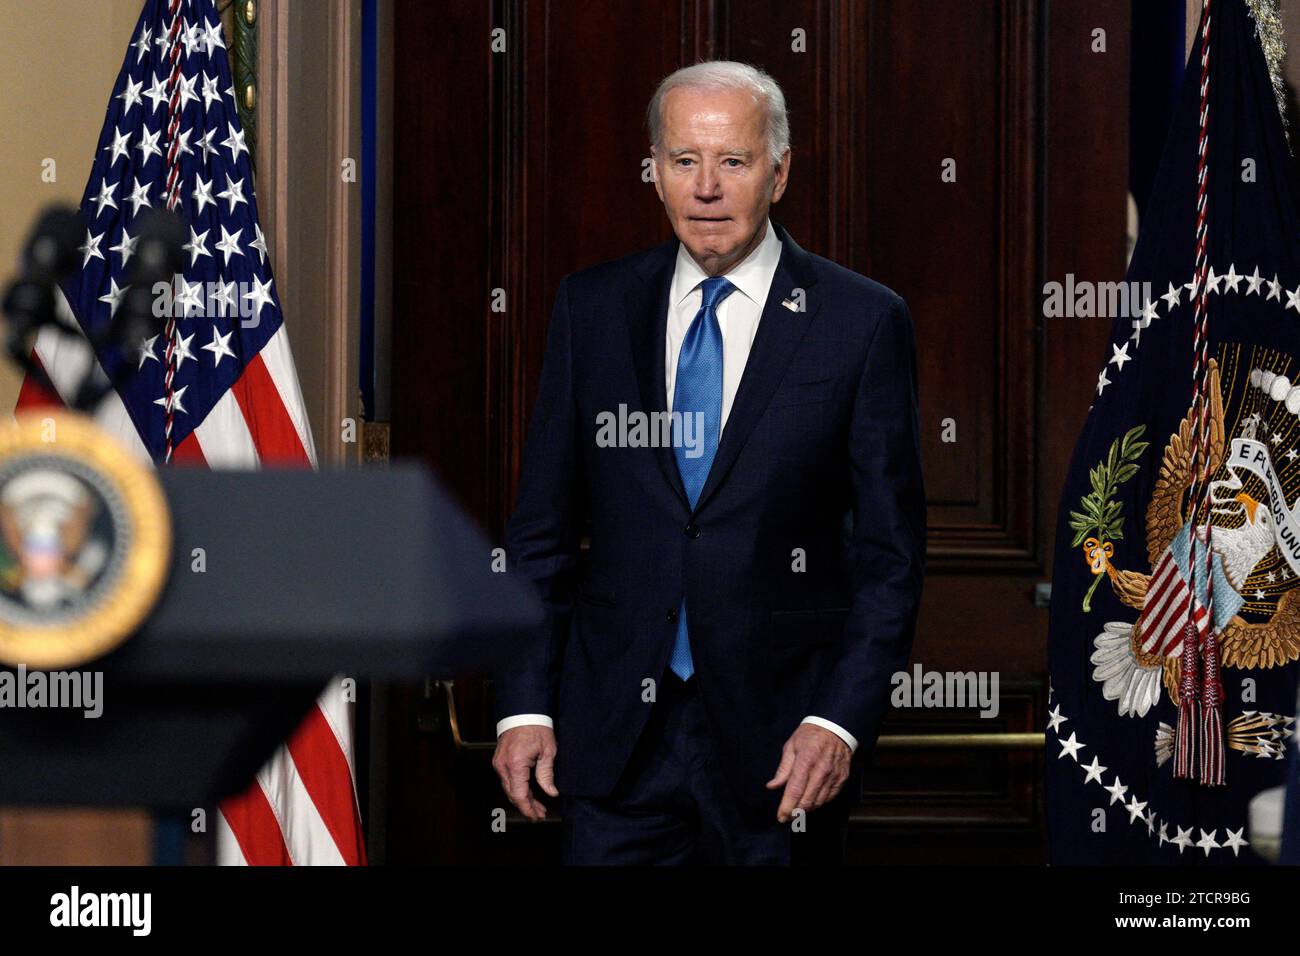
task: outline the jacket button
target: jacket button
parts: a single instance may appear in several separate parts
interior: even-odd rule
[[[699,526],[692,521],[685,526],[684,531],[687,537],[694,539],[698,538],[701,534],[701,530]]]
[[[678,610],[675,608],[668,610],[667,619],[669,623],[675,624],[678,619]]]

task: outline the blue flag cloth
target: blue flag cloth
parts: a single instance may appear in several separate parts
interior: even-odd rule
[[[1255,793],[1281,784],[1296,730],[1296,685],[1300,654],[1300,227],[1290,155],[1259,32],[1268,27],[1245,0],[1211,0],[1200,29],[1124,285],[1071,289],[1074,316],[1104,315],[1114,321],[1091,408],[1071,460],[1057,520],[1049,630],[1049,683],[1045,765],[1050,859],[1057,864],[1230,865],[1260,863],[1252,848],[1247,807]],[[1202,137],[1202,52],[1208,48],[1203,194],[1198,174]],[[1198,298],[1204,298],[1205,362],[1194,362]],[[1198,387],[1204,397],[1203,442],[1193,404]],[[1197,242],[1199,210],[1204,209],[1204,249]],[[1197,461],[1208,470],[1208,479],[1196,483]]]
[[[1283,831],[1280,862],[1286,865],[1300,866],[1300,740],[1292,737],[1287,756],[1287,779],[1284,803]],[[1300,705],[1298,705],[1298,717],[1300,717]]]

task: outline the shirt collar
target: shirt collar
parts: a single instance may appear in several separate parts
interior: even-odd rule
[[[765,303],[783,248],[768,217],[764,237],[748,256],[724,275],[738,290],[761,307]],[[684,245],[679,242],[676,265],[670,292],[670,301],[675,308],[708,277],[691,256]]]

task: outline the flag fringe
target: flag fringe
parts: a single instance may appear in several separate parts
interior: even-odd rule
[[[1289,123],[1287,113],[1287,99],[1282,67],[1286,52],[1283,27],[1276,0],[1246,0],[1249,13],[1255,24],[1255,31],[1265,57],[1270,81],[1278,108],[1287,145],[1291,148]]]
[[[1203,709],[1200,728],[1201,733],[1200,748],[1200,784],[1210,786],[1221,786],[1225,784],[1225,776],[1222,713],[1220,706],[1207,704]]]

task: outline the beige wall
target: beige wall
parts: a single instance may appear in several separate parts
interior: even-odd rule
[[[16,267],[26,235],[38,211],[53,201],[78,204],[84,190],[112,88],[141,8],[140,0],[0,0],[0,127],[0,281],[8,281]],[[0,409],[5,415],[13,409],[21,377],[11,362],[0,359]],[[44,182],[42,164],[47,158],[55,161],[56,182]]]

